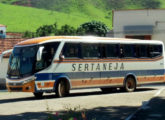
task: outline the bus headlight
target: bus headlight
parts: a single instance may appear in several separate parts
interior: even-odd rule
[[[24,84],[28,83],[36,79],[34,78],[36,77],[32,77],[24,81]]]

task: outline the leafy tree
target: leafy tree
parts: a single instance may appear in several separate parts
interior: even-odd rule
[[[36,36],[35,33],[29,31],[25,31],[24,35],[23,33],[23,38],[34,38]]]
[[[76,32],[77,35],[85,35],[85,29],[81,27],[79,27]]]
[[[81,25],[80,26],[77,31],[85,31],[83,32],[87,35],[93,35],[102,36],[106,36],[106,35],[109,30],[107,26],[103,23],[98,21],[90,21],[92,22],[87,22]]]
[[[66,24],[66,25],[61,26],[61,28],[58,32],[59,35],[76,35],[76,29],[73,27]]]
[[[36,30],[36,35],[39,36],[47,36],[56,32],[57,28],[57,24],[56,23],[53,25],[44,25],[40,27]]]

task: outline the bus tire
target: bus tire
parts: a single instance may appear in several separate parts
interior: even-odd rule
[[[125,87],[124,88],[126,92],[133,92],[136,88],[136,82],[134,78],[130,76],[131,77],[127,77],[125,83]]]
[[[37,92],[35,93],[32,94],[36,97],[35,98],[39,99],[43,97],[43,92]]]
[[[57,87],[56,92],[57,97],[64,97],[68,95],[69,95],[69,88],[67,82],[63,80],[62,80],[58,83]]]

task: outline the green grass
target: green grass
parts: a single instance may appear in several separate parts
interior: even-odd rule
[[[162,3],[161,4],[160,8],[165,8],[165,1],[163,0],[158,0]]]
[[[104,23],[111,29],[112,27],[112,15],[111,8],[107,8],[108,5],[106,4],[105,0],[62,0],[40,0],[40,2],[37,2],[33,3],[33,8],[31,7],[26,7],[11,5],[13,2],[20,1],[24,1],[22,0],[0,0],[0,16],[1,16],[0,20],[0,24],[8,25],[7,26],[7,31],[10,32],[23,32],[29,30],[27,31],[35,32],[35,30],[39,27],[43,25],[48,25],[53,24],[56,22],[59,28],[63,25],[67,24],[76,28],[81,24],[85,23],[83,22],[88,22],[93,20],[100,21]],[[143,9],[141,5],[136,2],[132,2],[132,0],[125,0],[125,5],[120,9]],[[161,2],[161,4],[160,8],[165,8],[165,1],[163,0],[157,0]],[[7,4],[1,4],[5,2]]]
[[[94,6],[85,6],[87,13],[86,12],[82,12],[77,10],[72,10],[76,12],[69,13],[65,13],[53,11],[41,9],[26,7],[12,5],[2,4],[0,2],[0,16],[1,16],[0,20],[0,24],[8,25],[7,26],[7,31],[14,32],[23,32],[27,30],[33,32],[39,27],[39,26],[49,24],[47,25],[57,22],[58,27],[63,26],[61,25],[67,24],[72,26],[76,28],[77,27],[81,24],[88,21],[95,20],[104,22],[110,29],[111,25],[111,19],[107,19],[105,18],[106,12],[93,7]]]

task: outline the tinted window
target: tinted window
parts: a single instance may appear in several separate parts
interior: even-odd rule
[[[63,53],[66,59],[67,58],[79,58],[80,57],[79,52],[79,46],[81,45],[74,43],[67,43],[64,45],[64,49]]]
[[[130,44],[131,45],[128,44],[124,44],[126,45],[121,45],[120,50],[121,57],[126,57],[124,58],[131,57],[135,57],[135,46]]]
[[[111,58],[116,57],[114,58],[119,57],[119,52],[117,51],[119,51],[118,47],[119,49],[118,45],[114,44],[108,44],[110,45],[106,45],[106,56],[107,58]]]
[[[162,45],[151,45],[150,48],[150,56],[153,57],[161,56],[162,54]]]
[[[36,71],[38,71],[44,69],[50,65],[51,65],[53,59],[59,44],[59,42],[56,42],[52,43],[48,43],[41,45],[44,46],[43,52],[42,55],[42,60],[41,61],[37,61],[36,64]]]
[[[100,52],[99,45],[95,44],[83,44],[82,47],[82,52],[83,58],[99,58],[100,56]]]
[[[150,57],[149,54],[149,46],[147,45],[138,45],[138,50],[139,48],[138,52],[139,52],[138,56],[141,57]]]

